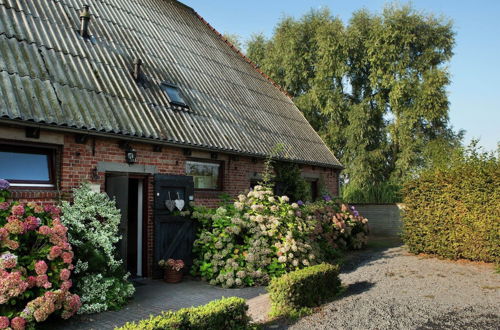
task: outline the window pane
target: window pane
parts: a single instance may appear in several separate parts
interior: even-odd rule
[[[16,180],[27,181],[50,181],[49,170],[49,162],[48,155],[44,154],[34,154],[11,152],[0,151],[0,178],[16,181]]]
[[[168,86],[170,85],[163,84],[162,86],[164,90],[168,95],[170,99],[172,102],[184,105],[186,105],[186,103],[181,94],[179,88],[172,86]]]
[[[194,177],[194,185],[196,189],[218,189],[218,182],[219,176],[220,164],[199,162],[188,161],[186,164],[186,174]]]

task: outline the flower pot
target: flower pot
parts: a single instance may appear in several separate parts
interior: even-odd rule
[[[164,281],[168,283],[177,283],[182,281],[183,274],[182,271],[178,271],[171,269],[165,269],[164,274]]]

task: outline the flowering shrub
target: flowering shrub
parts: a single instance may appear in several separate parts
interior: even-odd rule
[[[332,238],[331,244],[332,248],[351,247],[360,247],[366,239],[367,230],[366,219],[354,215],[345,205],[342,209],[332,201],[325,201],[316,208],[303,206],[303,202],[290,203],[287,196],[275,197],[269,188],[257,186],[246,195],[240,195],[235,202],[222,206],[215,210],[202,207],[195,207],[192,216],[200,221],[201,227],[193,250],[196,256],[192,270],[195,275],[200,275],[212,284],[226,287],[243,286],[251,286],[257,284],[265,284],[273,277],[278,277],[285,273],[315,264],[329,256],[322,251],[321,241],[326,237]],[[355,239],[349,237],[353,233],[364,233]],[[320,209],[329,206],[328,210],[322,213]],[[339,208],[340,215],[333,211],[335,207]],[[344,239],[346,244],[339,244],[340,239]]]
[[[177,272],[184,268],[185,264],[183,260],[180,259],[176,260],[169,258],[171,259],[165,260],[161,259],[158,263],[161,268],[167,269],[171,269],[177,271]]]
[[[110,309],[117,309],[124,305],[133,294],[135,290],[132,284],[128,282],[128,276],[123,269],[122,261],[116,258],[116,245],[121,238],[118,233],[121,216],[113,201],[105,194],[91,191],[90,186],[85,184],[74,191],[74,203],[64,202],[62,206],[63,213],[62,222],[69,227],[68,235],[70,243],[74,246],[76,259],[75,278],[75,287],[80,295],[82,302],[82,307],[79,311],[80,314],[101,312]]]
[[[307,218],[313,220],[314,224],[313,236],[320,249],[325,260],[329,260],[335,258],[340,250],[351,249],[361,249],[367,244],[368,234],[368,220],[360,215],[358,211],[352,206],[350,207],[345,204],[339,204],[331,200],[328,196],[324,196],[324,201],[313,203],[305,206],[304,212],[308,214]]]
[[[7,202],[9,184],[4,180],[0,180],[0,316],[0,328],[24,329],[36,322],[44,322],[51,314],[57,313],[64,319],[71,317],[81,306],[79,295],[72,294],[69,290],[72,286],[71,275],[73,268],[73,254],[72,247],[67,239],[67,229],[60,221],[60,210],[52,206],[42,206],[34,203],[22,204],[15,202]]]

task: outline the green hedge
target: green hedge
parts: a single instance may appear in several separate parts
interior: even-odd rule
[[[249,319],[246,313],[248,307],[243,298],[231,297],[213,301],[203,306],[182,309],[175,312],[164,312],[158,316],[152,316],[148,319],[137,322],[130,322],[121,327],[114,330],[156,330],[179,329],[190,329],[194,330],[199,329],[245,329],[249,327]]]
[[[268,287],[271,301],[271,308],[270,317],[277,317],[284,316],[294,318],[310,313],[312,308],[320,305],[336,296],[339,292],[341,287],[339,277],[338,279],[339,270],[338,266],[324,263],[288,273],[278,278],[273,278]]]
[[[444,167],[431,169],[420,174],[418,178],[406,183],[403,190],[405,207],[403,217],[404,224],[403,239],[411,252],[435,254],[445,258],[456,259],[462,258],[479,261],[500,263],[500,168],[498,159],[494,156],[472,150],[463,152]]]

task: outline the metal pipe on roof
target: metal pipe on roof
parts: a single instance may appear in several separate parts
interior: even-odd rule
[[[142,60],[139,58],[138,58],[134,60],[134,65],[133,76],[136,81],[139,81],[141,77],[141,70]]]
[[[81,21],[80,30],[80,35],[85,38],[89,36],[88,30],[89,24],[91,17],[89,7],[91,6],[87,5],[84,5],[81,11],[80,16],[80,23]]]

